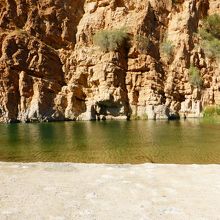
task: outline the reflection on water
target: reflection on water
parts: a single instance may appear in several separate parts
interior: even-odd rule
[[[52,123],[30,124],[16,124],[0,125],[0,161],[14,161],[31,162],[42,161],[65,162],[100,163],[142,163],[146,162],[161,163],[220,163],[220,124],[216,122],[193,120],[188,120],[184,121],[120,121],[98,122],[72,122]]]

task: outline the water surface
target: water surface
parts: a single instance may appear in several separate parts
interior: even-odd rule
[[[95,122],[68,122],[25,124],[0,124],[0,161],[23,162],[37,162],[41,161],[48,162],[69,162],[92,163],[143,163],[147,162],[158,163],[177,163],[181,164],[196,163],[203,164],[212,163],[216,163],[220,164],[220,123],[211,121],[190,120],[184,121],[117,121]]]

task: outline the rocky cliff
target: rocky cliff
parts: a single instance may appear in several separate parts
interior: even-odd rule
[[[220,65],[218,60],[206,56],[200,45],[200,40],[197,34],[199,26],[207,15],[220,12],[220,4],[219,0],[108,0],[0,0],[0,122],[16,122],[65,120],[116,119],[125,119],[130,117],[151,118],[157,119],[182,116],[187,117],[199,117],[205,105],[220,104]],[[124,28],[131,39],[135,39],[135,35],[147,37],[148,43],[144,51],[139,49],[138,44],[131,40],[125,46],[113,51],[103,52],[93,41],[94,34],[101,30],[119,29]],[[200,72],[203,83],[201,88],[195,87],[190,83],[189,70],[191,65],[195,66]],[[165,39],[173,44],[173,50],[171,56],[166,56],[160,48]]]

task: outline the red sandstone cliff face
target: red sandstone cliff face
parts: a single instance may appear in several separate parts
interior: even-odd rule
[[[190,117],[195,116],[199,117],[204,106],[211,104],[220,104],[220,67],[219,63],[206,57],[195,34],[202,20],[207,14],[220,13],[220,4],[218,0],[183,0],[174,5],[171,0],[113,0],[109,1],[103,0],[41,0],[37,1],[29,0],[0,0],[0,122],[29,121],[74,120],[78,119],[85,120],[101,118],[126,118],[132,115],[151,118],[165,118],[178,114]],[[137,46],[132,43],[127,47],[114,52],[103,52],[93,44],[93,35],[101,29],[125,28],[131,38],[139,34],[149,36],[149,46],[144,53],[138,50]],[[199,68],[204,83],[201,90],[195,88],[189,84],[189,68],[192,64]],[[161,53],[160,46],[165,37],[174,43],[174,55],[168,59]]]

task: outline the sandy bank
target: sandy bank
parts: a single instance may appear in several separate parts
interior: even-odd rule
[[[25,164],[17,163],[0,163],[0,220],[8,219],[12,220],[27,219],[48,219],[61,220],[65,219],[84,220],[116,220],[175,219],[220,219],[220,166],[216,165],[158,165],[152,164],[134,165],[93,165],[95,164],[43,163]]]

